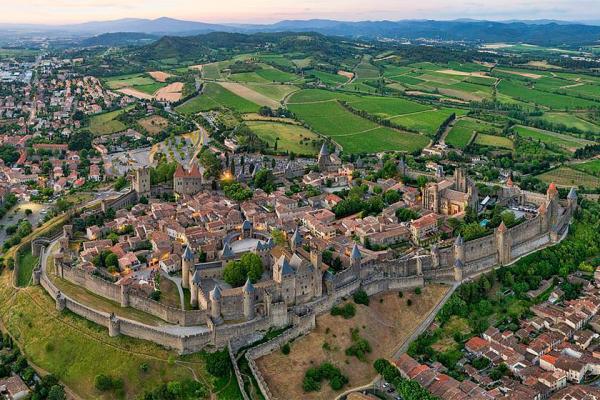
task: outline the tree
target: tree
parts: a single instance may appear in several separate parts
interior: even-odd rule
[[[47,400],[65,400],[66,398],[65,392],[63,387],[59,385],[54,385],[49,389]]]
[[[81,130],[73,133],[69,139],[68,146],[69,150],[79,151],[85,149],[91,149],[92,147],[93,134],[87,130]]]
[[[223,273],[223,277],[226,282],[235,287],[242,286],[249,277],[252,282],[258,281],[262,275],[263,271],[262,261],[259,256],[253,253],[245,253],[239,261],[231,261],[226,265]]]
[[[255,187],[263,190],[268,193],[269,193],[275,190],[275,185],[274,183],[275,179],[271,169],[261,169],[255,174],[253,182]]]
[[[114,189],[117,191],[119,191],[123,189],[127,184],[128,183],[125,177],[121,176],[119,177],[118,177],[114,184]]]
[[[368,306],[369,304],[369,299],[368,295],[363,289],[356,291],[353,295],[353,299],[356,304],[362,304]]]
[[[205,358],[206,360],[206,368],[208,372],[212,375],[216,377],[224,377],[228,376],[232,368],[231,363],[227,349],[222,350],[211,353],[206,354]]]
[[[100,374],[95,376],[94,381],[94,385],[97,390],[102,391],[107,391],[111,389],[112,389],[113,384],[112,379],[111,377],[103,374]]]
[[[221,161],[218,156],[205,147],[200,152],[198,155],[199,163],[204,167],[205,171],[204,176],[208,178],[219,178],[222,172],[222,166]]]

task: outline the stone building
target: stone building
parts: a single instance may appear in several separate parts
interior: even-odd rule
[[[463,168],[457,168],[454,172],[453,178],[446,178],[437,182],[429,183],[422,189],[422,207],[435,213],[447,215],[454,215],[464,213],[468,207],[477,210],[478,204],[478,193],[476,185],[467,175]]]
[[[179,164],[173,176],[173,189],[176,195],[193,195],[201,191],[203,183],[204,183],[203,174],[199,167],[194,163],[191,168],[192,169],[187,170]]]
[[[324,142],[318,156],[318,165],[321,172],[332,172],[337,170],[341,165],[341,161],[336,154],[330,154],[327,144]]]

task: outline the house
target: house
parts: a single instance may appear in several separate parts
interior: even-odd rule
[[[3,398],[11,400],[19,400],[23,399],[28,398],[30,391],[28,387],[18,375],[14,375],[0,380],[0,394]]]

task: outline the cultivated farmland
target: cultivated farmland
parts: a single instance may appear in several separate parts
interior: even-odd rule
[[[277,139],[277,152],[291,152],[303,155],[314,155],[318,152],[321,141],[320,137],[309,130],[301,126],[289,124],[266,121],[248,121],[246,125],[273,149],[274,145]]]
[[[577,149],[593,143],[593,142],[567,135],[557,133],[534,128],[521,126],[516,126],[514,129],[516,133],[523,137],[531,138],[545,143],[557,145],[573,153]]]

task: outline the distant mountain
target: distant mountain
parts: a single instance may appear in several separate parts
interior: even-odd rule
[[[591,20],[584,23],[573,23],[562,21],[539,20],[525,21],[505,21],[501,22],[470,20],[440,21],[429,20],[367,21],[351,22],[321,19],[303,20],[286,20],[271,24],[256,25],[252,24],[213,24],[164,18],[152,19],[126,19],[49,27],[27,25],[20,28],[39,31],[64,32],[72,35],[91,36],[105,33],[124,32],[146,33],[152,35],[187,36],[212,32],[254,33],[261,32],[313,32],[329,35],[359,38],[424,39],[476,42],[518,42],[552,46],[593,44],[600,42],[600,26],[595,26]],[[0,24],[0,29],[18,29],[19,25]]]
[[[138,45],[148,44],[157,40],[160,39],[160,36],[144,33],[134,32],[117,32],[115,33],[106,33],[84,39],[79,42],[80,45],[84,47],[101,46],[115,46]]]

